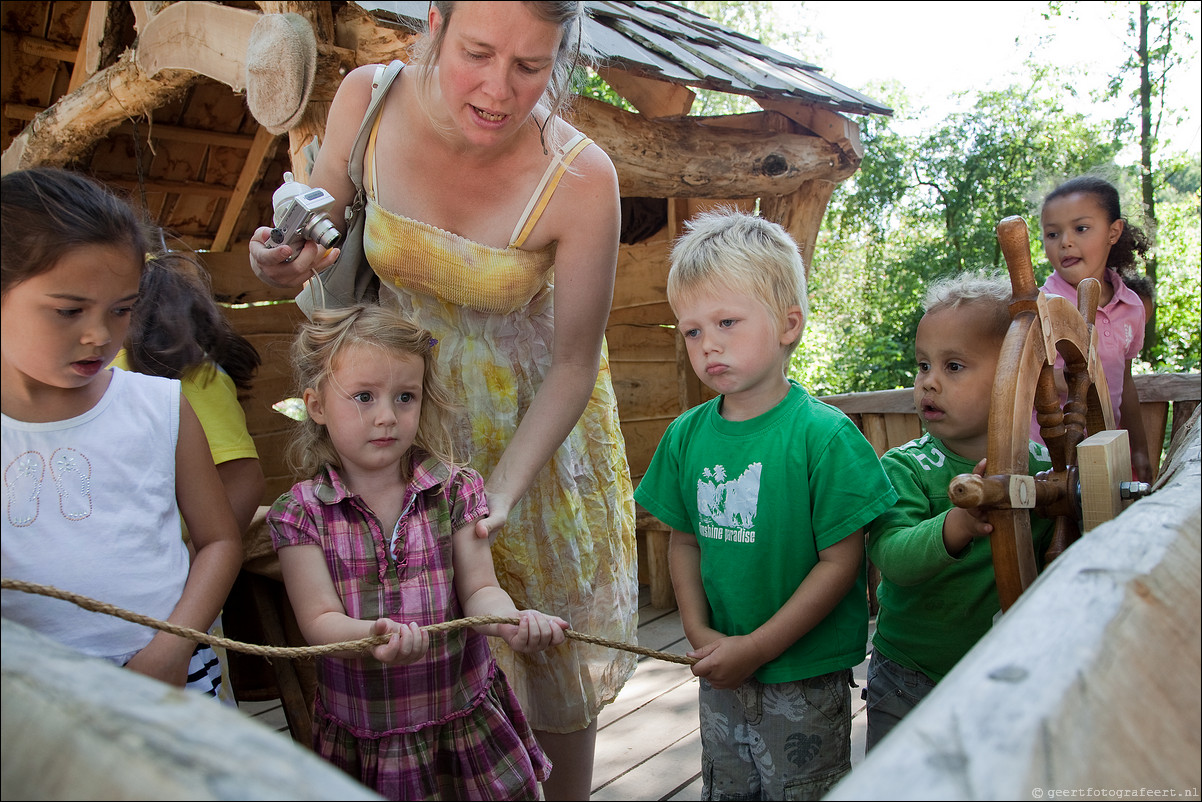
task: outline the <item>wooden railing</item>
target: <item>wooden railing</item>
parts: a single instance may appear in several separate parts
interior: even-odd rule
[[[1158,474],[1163,451],[1176,429],[1186,421],[1202,399],[1202,373],[1173,373],[1139,375],[1133,376],[1141,401],[1141,408],[1154,474]],[[880,455],[889,449],[903,444],[922,434],[921,424],[914,407],[912,389],[893,390],[824,396],[820,399],[840,409],[851,418]]]
[[[1138,375],[1134,377],[1141,401],[1141,407],[1154,475],[1158,475],[1164,448],[1202,400],[1202,374],[1196,373]],[[921,423],[914,406],[913,390],[903,389],[824,396],[819,399],[838,408],[848,415],[873,446],[879,456],[890,448],[901,445],[921,435]],[[639,551],[641,579],[650,585],[653,606],[667,608],[675,606],[668,565],[668,528],[640,507],[638,511],[637,527],[640,537]]]

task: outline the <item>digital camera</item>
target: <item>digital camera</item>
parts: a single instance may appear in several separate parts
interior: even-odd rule
[[[328,211],[335,203],[335,198],[322,188],[313,189],[294,180],[291,172],[285,172],[285,183],[273,194],[274,225],[267,243],[267,247],[289,246],[294,252],[288,261],[295,257],[306,239],[316,241],[322,248],[333,248],[342,236],[328,216]]]

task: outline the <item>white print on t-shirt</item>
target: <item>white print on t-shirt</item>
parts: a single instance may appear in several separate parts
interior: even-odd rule
[[[947,456],[936,447],[929,447],[930,455],[919,451],[913,454],[914,458],[926,472],[943,466],[947,460]],[[1042,463],[1050,463],[1050,453],[1045,445],[1032,440],[1029,444],[1029,453]],[[915,450],[920,448],[929,441],[929,435],[925,435],[919,439],[906,444],[902,448]]]
[[[946,463],[946,455],[936,448],[931,446],[929,455],[921,452],[915,454],[914,457],[926,472],[941,467]]]
[[[754,528],[760,490],[762,463],[757,462],[749,465],[737,479],[727,480],[725,467],[720,465],[704,469],[702,477],[697,484],[697,500],[700,528],[699,534],[704,537],[732,542],[755,543]]]
[[[5,468],[4,479],[7,522],[14,527],[27,527],[37,520],[46,472],[46,460],[37,451],[29,451],[21,454]],[[57,448],[49,459],[49,470],[57,492],[60,512],[64,518],[74,521],[86,519],[91,515],[92,507],[90,462],[84,454],[72,448]]]

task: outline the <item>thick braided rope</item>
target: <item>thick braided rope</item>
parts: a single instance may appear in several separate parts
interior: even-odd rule
[[[388,635],[375,635],[356,640],[307,647],[279,647],[245,643],[173,624],[123,609],[114,605],[50,586],[4,578],[0,580],[3,590],[12,590],[50,597],[69,602],[86,610],[109,615],[212,646],[219,646],[233,651],[270,658],[306,659],[338,652],[368,651],[371,647],[387,642]],[[567,638],[605,647],[623,650],[665,661],[685,665],[694,665],[696,660],[688,657],[649,649],[639,646],[609,640],[568,629],[564,632]],[[421,628],[428,632],[440,632],[488,624],[518,624],[520,619],[495,616],[475,616],[425,626]]]

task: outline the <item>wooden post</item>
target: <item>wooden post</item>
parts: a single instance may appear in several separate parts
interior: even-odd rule
[[[1077,447],[1077,460],[1079,472],[1083,526],[1085,533],[1116,517],[1122,512],[1123,504],[1120,494],[1120,483],[1132,480],[1132,474],[1128,431],[1124,429],[1113,429],[1100,432],[1081,441]]]

